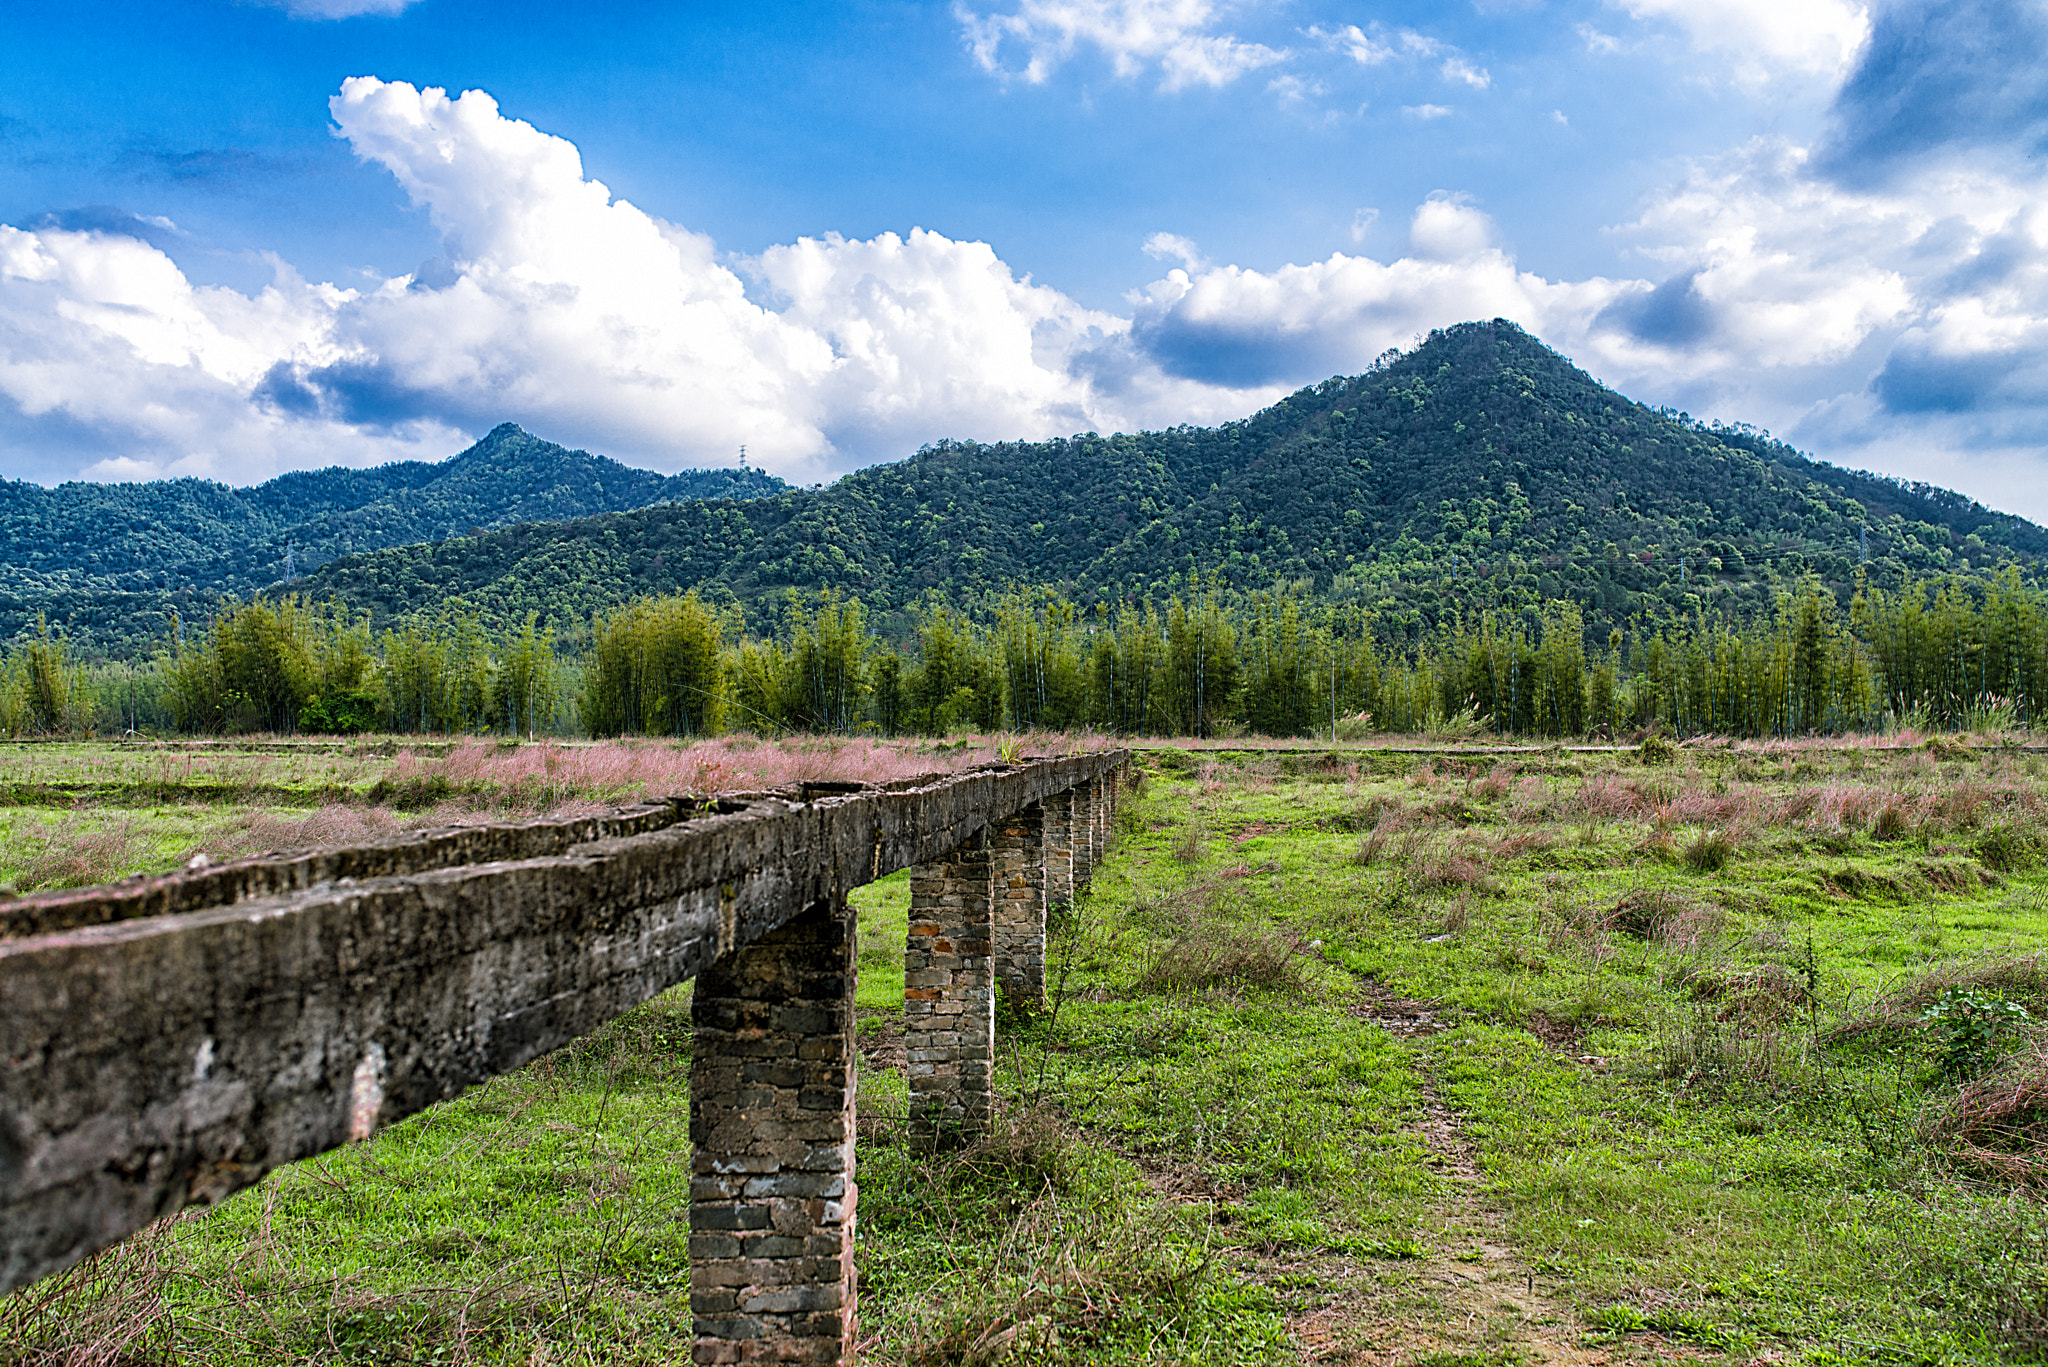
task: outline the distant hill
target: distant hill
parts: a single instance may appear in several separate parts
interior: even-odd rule
[[[2048,554],[2048,532],[1947,491],[1835,469],[1748,428],[1712,428],[1626,400],[1509,322],[1457,325],[1360,376],[1333,379],[1224,426],[1022,443],[938,442],[904,461],[863,469],[828,487],[748,501],[679,503],[549,525],[525,525],[336,559],[305,584],[391,619],[458,599],[503,622],[531,610],[560,623],[637,594],[698,587],[764,621],[788,587],[851,591],[900,630],[899,612],[931,593],[962,607],[1011,583],[1060,585],[1084,601],[1165,593],[1211,570],[1238,589],[1291,585],[1373,606],[1391,634],[1420,634],[1458,610],[1570,597],[1583,605],[1594,631],[1630,619],[1755,610],[1808,572],[1846,594],[1859,571],[1881,586],[1934,570],[1984,573]]]
[[[756,469],[688,471],[668,476],[541,440],[508,422],[450,460],[292,473],[246,490],[194,479],[132,484],[68,483],[53,489],[0,479],[0,638],[15,634],[43,613],[84,641],[112,645],[166,632],[171,610],[204,617],[223,594],[245,594],[283,580],[289,554],[300,574],[341,556],[537,521],[558,521],[667,503],[757,498],[789,491],[790,485]]]

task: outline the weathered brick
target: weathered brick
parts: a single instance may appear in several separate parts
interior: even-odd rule
[[[838,1363],[850,1361],[854,1331],[852,1241],[854,1232],[852,999],[854,986],[854,918],[843,898],[819,903],[754,943],[718,959],[699,976],[693,1000],[696,1039],[692,1062],[692,1301],[696,1362],[766,1361]],[[771,990],[777,999],[736,1010],[732,1003]]]

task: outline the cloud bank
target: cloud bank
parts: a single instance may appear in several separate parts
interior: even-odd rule
[[[1441,191],[1411,210],[1405,250],[1385,261],[1344,252],[1264,271],[1212,260],[1168,224],[1144,243],[1164,274],[1132,290],[1121,314],[1093,309],[1013,271],[991,246],[917,229],[857,241],[829,233],[743,257],[619,198],[585,173],[577,147],[505,115],[491,97],[358,77],[330,102],[337,133],[423,207],[441,238],[441,255],[409,274],[351,289],[307,280],[281,259],[258,293],[193,284],[175,264],[176,225],[98,209],[0,229],[0,439],[40,473],[130,479],[191,472],[243,483],[308,465],[442,457],[501,420],[658,468],[731,463],[739,448],[784,477],[809,483],[949,435],[1000,440],[1224,420],[1462,319],[1509,317],[1635,397],[1763,423],[1825,455],[1973,483],[1968,469],[2035,470],[2048,415],[2048,183],[2027,164],[1908,146],[1871,176],[1838,149],[1768,138],[1692,164],[1614,233],[1626,272],[1554,279],[1519,261],[1501,226],[1466,196]],[[1886,95],[1887,13],[1838,102],[1912,98],[1925,69],[1898,70]],[[2002,477],[2002,507],[2048,517],[2048,485]]]

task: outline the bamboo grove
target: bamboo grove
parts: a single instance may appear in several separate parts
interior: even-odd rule
[[[916,614],[912,639],[885,643],[858,602],[829,593],[787,603],[775,637],[754,636],[692,594],[639,600],[593,618],[568,651],[533,618],[498,633],[458,611],[376,632],[336,608],[291,597],[226,605],[204,629],[179,628],[148,663],[75,665],[47,628],[16,644],[0,667],[0,730],[10,735],[98,730],[457,733],[703,736],[725,732],[922,734],[1084,728],[1138,736],[1333,736],[1454,730],[1555,738],[1648,730],[1755,737],[1868,730],[2032,725],[2048,691],[2048,597],[2011,574],[1856,591],[1845,604],[1816,582],[1783,595],[1769,614],[1746,623],[1712,619],[1590,640],[1575,604],[1459,619],[1417,649],[1386,644],[1369,610],[1282,593],[1234,594],[1214,585],[1164,601],[1082,606],[1048,589],[1016,589],[972,615],[935,603]]]

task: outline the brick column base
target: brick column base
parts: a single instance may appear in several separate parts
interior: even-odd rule
[[[992,915],[994,972],[997,987],[1012,1006],[1025,1011],[1039,1011],[1045,1004],[1046,908],[1045,808],[1034,802],[996,825],[992,840],[994,903]]]
[[[1091,793],[1089,839],[1091,872],[1102,864],[1106,851],[1109,813],[1113,796],[1113,778],[1100,775],[1089,782]]]
[[[691,1071],[691,1295],[697,1364],[840,1364],[852,1362],[855,1333],[854,1031],[855,941],[853,913],[843,900],[818,903],[754,944],[721,957],[697,977],[693,1001],[695,1040]]]
[[[1071,904],[1075,888],[1074,817],[1074,795],[1072,791],[1062,791],[1043,799],[1044,861],[1044,892],[1049,915],[1064,912]]]
[[[993,886],[989,841],[985,832],[978,832],[943,861],[913,866],[906,954],[905,1031],[910,1136],[914,1145],[929,1148],[977,1137],[987,1131],[994,1060],[994,995],[992,978]]]
[[[1099,785],[1091,780],[1080,783],[1070,790],[1071,806],[1071,852],[1073,868],[1073,886],[1076,894],[1087,885],[1096,862],[1096,851],[1093,835],[1096,823],[1096,812],[1099,795]]]

